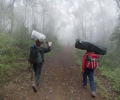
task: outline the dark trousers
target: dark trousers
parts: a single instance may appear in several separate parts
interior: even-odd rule
[[[96,88],[94,82],[94,69],[92,69],[86,68],[83,74],[83,81],[82,81],[84,86],[88,85],[87,84],[87,77],[88,75],[90,86],[92,91],[96,91]]]
[[[43,63],[38,63],[40,64],[35,63],[34,62],[33,67],[35,74],[35,82],[36,84],[39,83],[40,79],[41,72]]]

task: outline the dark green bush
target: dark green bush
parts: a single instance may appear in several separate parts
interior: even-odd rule
[[[5,82],[7,81],[14,76],[16,75],[14,74],[19,74],[20,69],[25,70],[28,65],[26,66],[27,61],[28,57],[31,44],[34,44],[35,42],[31,40],[30,35],[31,34],[28,34],[27,28],[26,31],[22,31],[16,35],[12,36],[12,37],[7,34],[4,34],[0,33],[0,42],[1,40],[0,45],[0,83],[4,83]],[[48,41],[52,41],[53,42],[52,49],[51,53],[48,53],[47,57],[48,56],[50,57],[54,55],[54,52],[59,50],[60,48],[59,42],[58,42],[57,38],[53,35],[49,35],[47,36],[46,36],[48,40]],[[21,64],[22,62],[22,66]],[[1,84],[0,85],[1,87]]]
[[[100,57],[99,69],[100,69],[102,75],[108,78],[109,80],[113,85],[113,89],[116,91],[120,93],[120,77],[119,72],[120,74],[120,65],[117,55],[116,57],[116,53],[112,51],[113,52],[109,52],[104,56]]]

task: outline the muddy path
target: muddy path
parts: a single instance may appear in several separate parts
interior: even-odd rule
[[[80,68],[75,64],[74,57],[74,49],[72,48],[64,47],[60,52],[53,57],[49,59],[46,58],[43,66],[42,73],[40,80],[40,83],[38,87],[38,92],[34,93],[31,87],[30,74],[28,73],[23,76],[21,81],[17,83],[13,82],[11,82],[5,87],[4,88],[3,95],[2,95],[0,100],[105,100],[99,94],[99,92],[95,98],[91,97],[91,91],[89,86],[87,86],[87,89],[83,88],[81,82],[82,84],[82,75],[80,72]]]

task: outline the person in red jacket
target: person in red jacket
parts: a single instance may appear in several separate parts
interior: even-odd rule
[[[88,64],[88,60],[86,59],[88,59],[88,55],[92,54],[93,55],[97,57],[98,57],[98,55],[93,53],[94,52],[88,51],[84,54],[82,61],[82,68],[83,78],[82,83],[83,87],[86,87],[87,85],[87,77],[88,75],[90,85],[92,92],[92,96],[95,97],[96,95],[96,88],[94,82],[94,68],[90,68],[91,66],[89,62]],[[90,66],[90,67],[89,68],[89,66]]]

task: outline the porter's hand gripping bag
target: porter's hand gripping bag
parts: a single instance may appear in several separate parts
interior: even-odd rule
[[[45,42],[46,36],[45,35],[34,30],[33,30],[31,35],[31,39],[35,41],[39,40],[41,42]]]
[[[51,48],[52,45],[52,42],[48,42],[48,44]]]

